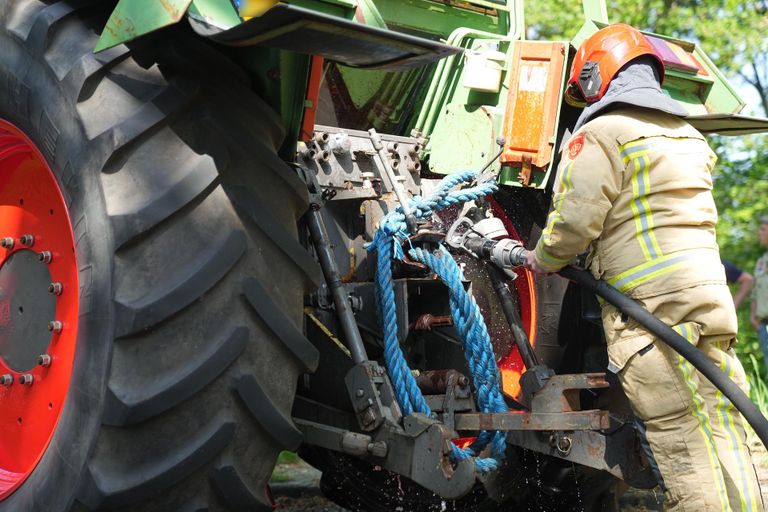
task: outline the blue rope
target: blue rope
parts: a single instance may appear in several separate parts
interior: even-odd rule
[[[418,249],[408,251],[412,259],[424,263],[448,286],[452,317],[464,346],[465,355],[477,391],[479,408],[483,412],[507,412],[507,406],[499,389],[498,372],[492,346],[482,315],[474,299],[464,290],[461,271],[447,250],[443,249],[437,256]],[[384,334],[385,358],[398,402],[405,416],[418,412],[430,416],[431,412],[410,370],[400,347],[397,329],[397,316],[391,267],[393,259],[403,260],[402,242],[409,237],[402,207],[384,216],[368,251],[377,251],[377,305]],[[472,180],[478,175],[470,170],[445,177],[428,198],[414,197],[409,204],[416,218],[426,218],[441,209],[485,196],[498,190],[496,184],[484,183],[467,189],[451,192],[455,186]],[[463,450],[452,444],[452,458],[462,460],[475,456],[490,443],[492,458],[474,458],[478,472],[486,472],[497,468],[504,455],[507,433],[481,431],[473,444]]]

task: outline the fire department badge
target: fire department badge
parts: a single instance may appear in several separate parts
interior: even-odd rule
[[[584,135],[583,133],[571,139],[568,145],[568,155],[571,160],[575,159],[583,148],[584,140]]]

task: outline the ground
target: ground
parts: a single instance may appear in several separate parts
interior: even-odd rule
[[[284,512],[347,512],[346,510],[323,498],[318,488],[320,473],[293,454],[283,454],[273,474],[270,486],[278,506],[277,510]],[[622,512],[641,512],[660,511],[662,497],[652,491],[641,491],[632,489],[622,497]],[[768,504],[768,451],[756,440],[752,444],[752,450],[757,464],[764,502]]]

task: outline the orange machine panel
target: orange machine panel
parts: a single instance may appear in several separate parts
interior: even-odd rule
[[[551,160],[561,90],[563,82],[564,62],[566,51],[566,42],[538,42],[520,41],[515,43],[503,130],[506,142],[501,159],[502,164],[528,166],[532,165],[538,168],[546,168]]]

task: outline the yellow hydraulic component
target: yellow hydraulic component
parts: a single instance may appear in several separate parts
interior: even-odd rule
[[[242,0],[240,8],[240,16],[246,20],[251,18],[260,16],[279,2],[276,0]]]

